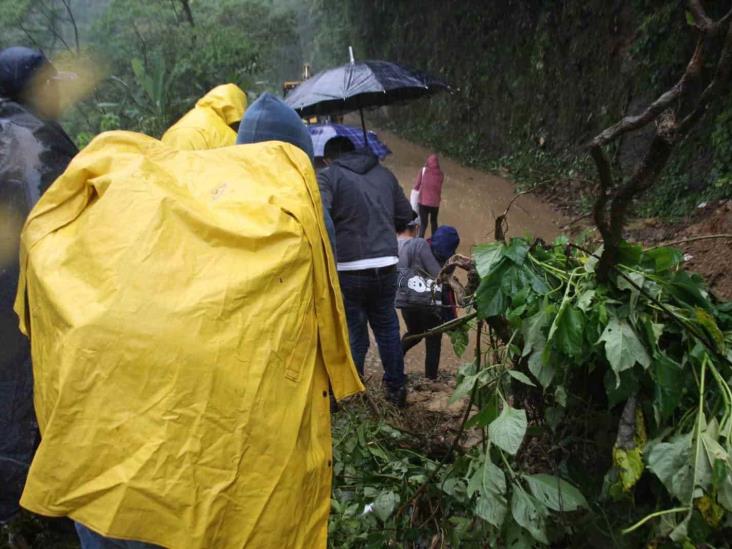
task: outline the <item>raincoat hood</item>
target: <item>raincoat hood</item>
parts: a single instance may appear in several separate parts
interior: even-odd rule
[[[337,158],[333,163],[346,169],[359,174],[365,174],[378,165],[378,158],[368,149],[361,149],[347,153]]]
[[[440,170],[440,167],[438,157],[436,154],[432,154],[428,156],[425,166],[428,168]]]
[[[442,225],[435,231],[430,240],[431,247],[434,257],[441,263],[447,261],[451,256],[455,254],[460,242],[459,234],[453,226]]]
[[[299,148],[307,154],[311,161],[315,160],[314,155],[312,140],[304,123],[293,109],[281,100],[273,95],[265,92],[248,109],[240,125],[236,144],[247,144],[271,141],[282,141],[293,145]]]
[[[0,96],[12,99],[18,99],[21,95],[35,73],[43,66],[50,63],[41,51],[25,47],[11,47],[0,51]]]
[[[247,99],[246,95],[239,87],[230,83],[217,86],[210,91],[195,103],[197,108],[210,108],[216,112],[227,125],[233,124],[242,120],[247,106]]]
[[[198,101],[193,109],[187,113],[164,133],[161,139],[165,144],[179,150],[205,150],[230,146],[236,144],[236,132],[230,125],[241,120],[247,105],[246,94],[234,84],[224,84],[213,89]]]

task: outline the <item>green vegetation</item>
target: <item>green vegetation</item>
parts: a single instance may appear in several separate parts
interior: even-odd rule
[[[367,3],[354,1],[319,0],[320,9],[329,14],[328,21],[351,23],[350,32],[330,33],[329,27],[322,27],[313,44],[329,43],[329,55],[322,56],[322,48],[313,48],[316,68],[333,62],[333,50],[341,63],[350,42],[360,58],[384,58],[403,62],[442,75],[459,90],[453,97],[440,97],[380,113],[385,123],[410,138],[476,167],[488,168],[502,167],[525,188],[540,184],[562,188],[570,182],[581,191],[569,193],[562,200],[593,193],[596,173],[583,146],[597,133],[626,114],[634,114],[674,83],[681,73],[694,47],[694,35],[688,25],[683,3],[652,0],[613,3],[599,0],[563,3],[518,1],[500,10],[491,4],[402,1]],[[638,213],[675,217],[688,213],[699,202],[732,197],[728,151],[732,126],[727,104],[719,102],[678,149],[654,192],[638,202]],[[647,134],[624,139],[612,160],[628,173],[648,143]],[[711,17],[720,17],[728,7],[724,2],[704,2]],[[574,206],[587,211],[587,204],[579,202]]]
[[[457,546],[477,538],[491,546],[504,542],[514,547],[556,544],[563,547],[585,540],[592,546],[636,547],[648,543],[689,547],[706,542],[719,547],[732,531],[732,303],[715,303],[698,277],[684,272],[680,252],[670,248],[643,249],[627,244],[609,285],[598,284],[595,269],[598,256],[560,238],[551,245],[516,237],[509,242],[478,246],[473,253],[480,281],[473,298],[474,310],[452,336],[458,351],[465,352],[468,330],[481,334],[472,359],[462,367],[453,399],[470,398],[465,427],[480,430],[482,441],[444,466],[416,452],[418,444],[382,422],[367,422],[350,414],[336,416],[336,486],[331,524],[334,547],[362,542],[378,548],[390,540],[428,543],[435,536]]]
[[[18,44],[42,47],[53,60],[61,58],[60,64],[100,73],[101,78],[91,97],[72,108],[61,122],[79,145],[84,145],[99,132],[112,129],[128,129],[158,136],[208,90],[221,83],[234,82],[247,91],[279,90],[282,80],[299,75],[301,68],[298,55],[291,53],[299,48],[295,14],[291,9],[256,0],[200,0],[192,4],[190,20],[185,11],[183,1],[155,2],[140,0],[61,1],[40,2],[1,0],[0,8],[0,47]],[[73,40],[78,33],[79,49]]]

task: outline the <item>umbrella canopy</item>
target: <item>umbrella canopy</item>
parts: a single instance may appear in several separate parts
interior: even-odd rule
[[[313,142],[315,158],[324,156],[324,149],[327,142],[334,137],[339,136],[344,136],[351,140],[357,149],[365,147],[362,129],[344,125],[328,123],[307,126]],[[372,152],[382,160],[391,153],[390,149],[383,142],[379,140],[375,132],[368,130],[368,145]]]
[[[285,101],[302,116],[342,114],[366,108],[383,106],[415,99],[440,91],[450,89],[446,83],[419,71],[415,71],[400,65],[385,61],[367,60],[358,62],[352,62],[342,66],[320,72],[302,83],[289,94]]]

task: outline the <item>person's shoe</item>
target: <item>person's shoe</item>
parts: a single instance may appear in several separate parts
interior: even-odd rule
[[[387,388],[386,392],[386,396],[387,400],[395,406],[399,408],[405,408],[407,404],[406,401],[407,391],[406,386],[403,386],[395,390]]]

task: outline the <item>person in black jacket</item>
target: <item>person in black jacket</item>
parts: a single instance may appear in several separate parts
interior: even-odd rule
[[[19,242],[21,229],[26,217],[40,196],[64,170],[78,149],[54,119],[59,115],[59,100],[55,77],[56,71],[40,51],[22,47],[11,47],[0,52],[0,488],[0,524],[12,517],[19,509],[18,502],[37,441],[37,428],[33,407],[33,383],[29,343],[19,330],[17,316],[13,309],[19,274]]]
[[[324,206],[330,213],[335,226],[337,257],[337,268],[346,311],[352,355],[360,374],[363,375],[365,358],[369,345],[368,325],[373,329],[384,370],[383,379],[388,398],[400,408],[406,405],[406,380],[395,301],[397,278],[398,249],[396,232],[401,232],[416,215],[395,176],[381,164],[369,149],[355,150],[353,144],[346,137],[337,137],[327,143],[323,155],[327,167],[319,172],[318,180]]]

